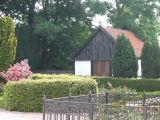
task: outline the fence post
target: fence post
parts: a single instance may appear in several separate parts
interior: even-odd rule
[[[45,108],[46,110],[45,106],[46,108],[45,104],[46,100],[46,96],[44,94],[43,101],[43,120],[45,120]]]
[[[147,120],[147,105],[144,105],[143,108],[143,116],[144,120]]]
[[[90,115],[90,120],[93,120],[93,113],[94,112],[93,108],[94,110],[93,105],[92,96],[92,92],[90,90],[89,95],[89,102],[91,106]]]
[[[71,96],[71,92],[69,92],[68,101],[68,111],[67,120],[70,120],[70,106]]]
[[[146,103],[146,95],[144,90],[143,95],[143,107]]]
[[[106,104],[108,104],[108,100],[109,94],[107,91],[106,94],[105,98]]]
[[[92,92],[90,91],[89,90],[88,99],[89,97],[88,102],[91,103],[92,99],[92,94],[91,96]]]

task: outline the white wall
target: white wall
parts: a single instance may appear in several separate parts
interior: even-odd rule
[[[137,74],[138,76],[142,76],[142,72],[141,65],[141,60],[138,60],[138,69]]]
[[[75,75],[87,75],[91,76],[91,61],[75,61]]]

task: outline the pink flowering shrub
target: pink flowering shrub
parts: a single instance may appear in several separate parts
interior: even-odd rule
[[[28,64],[23,61],[22,61],[19,63],[14,64],[11,68],[8,69],[6,73],[2,73],[1,71],[1,75],[5,80],[9,81],[7,80],[14,81],[22,80],[22,79],[31,77],[32,71],[31,73],[30,68]]]

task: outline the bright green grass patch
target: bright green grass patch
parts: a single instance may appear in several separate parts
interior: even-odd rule
[[[152,92],[144,92],[147,94],[156,95],[160,95],[160,91],[156,91]]]

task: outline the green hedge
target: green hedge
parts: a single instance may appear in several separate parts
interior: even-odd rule
[[[108,81],[109,82],[111,83],[113,87],[117,87],[126,85],[129,87],[127,88],[135,89],[139,92],[148,91],[150,92],[155,91],[160,91],[160,80],[156,79],[147,79],[141,78],[143,79],[129,78],[116,78],[112,77],[114,78],[107,77],[109,78],[103,77],[95,77],[94,80],[95,78],[98,84],[99,88],[105,87]]]
[[[84,77],[78,76],[66,74],[43,74],[35,73],[37,74],[33,74],[32,77],[33,80],[46,79],[54,80],[58,79],[62,79],[63,81],[63,79],[68,80],[73,80],[71,79],[76,80],[74,79],[78,80],[81,79],[79,80],[83,79],[87,79]],[[88,76],[87,78],[89,78]]]
[[[42,99],[45,94],[47,98],[55,98],[64,96],[68,96],[70,91],[72,95],[87,94],[90,90],[92,93],[96,93],[97,91],[97,85],[96,81],[90,78],[85,78],[85,81],[84,79],[78,80],[68,80],[62,79],[50,80],[46,79],[40,80],[26,80],[15,82],[9,82],[5,85],[4,92],[4,98],[6,103],[5,104],[5,108],[9,110],[24,111],[41,111],[42,109]]]
[[[4,84],[0,82],[0,93],[4,91],[3,90]]]

